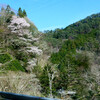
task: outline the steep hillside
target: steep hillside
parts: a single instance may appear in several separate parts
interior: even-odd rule
[[[100,13],[97,14],[94,14],[90,16],[89,16],[86,18],[77,22],[70,25],[63,29],[56,29],[52,31],[53,30],[49,31],[47,31],[45,32],[49,34],[48,35],[54,38],[60,39],[59,38],[63,39],[72,38],[76,37],[78,34],[85,34],[89,33],[94,32],[94,31],[99,32],[100,28]]]
[[[50,59],[49,59],[55,67],[57,71],[53,80],[53,84],[52,89],[53,87],[53,92],[55,95],[57,90],[58,92],[60,89],[60,93],[63,98],[68,98],[68,92],[72,100],[99,100],[100,98],[100,94],[99,81],[97,80],[100,80],[99,75],[100,77],[100,62],[99,64],[100,56],[100,14],[94,14],[82,20],[71,25],[70,25],[64,29],[57,29],[53,31],[46,31],[44,36],[45,40],[48,44],[51,43],[51,47],[55,48],[59,48],[57,52],[54,51],[51,55]],[[42,82],[45,82],[41,85],[44,87],[46,87],[49,85],[47,85],[45,80],[41,79]],[[53,46],[54,42],[51,41],[58,41],[54,47]],[[55,71],[53,70],[52,72],[48,72],[54,75]],[[49,66],[44,67],[49,69],[49,68],[51,65]],[[43,72],[43,77],[47,77],[46,76]],[[44,90],[47,94],[46,88]],[[60,41],[61,45],[60,47],[59,43]],[[45,71],[48,73],[45,68],[44,71]]]
[[[18,14],[16,15],[11,9],[9,5],[8,5],[6,9],[2,7],[0,14],[0,87],[0,91],[4,91],[18,93],[31,95],[38,96],[43,96],[57,98],[61,98],[65,100],[100,100],[100,81],[99,83],[100,77],[100,41],[100,14],[95,14],[88,17],[87,18],[68,26],[64,29],[59,29],[48,31],[44,33],[39,32],[35,25],[27,18],[27,15],[25,10],[22,11],[20,7],[18,10]]]
[[[34,66],[35,68],[38,64],[38,58],[42,56],[43,52],[43,50],[37,46],[38,41],[39,43],[40,35],[41,33],[38,31],[36,27],[26,16],[22,17],[15,15],[14,12],[12,12],[9,5],[8,5],[6,9],[5,8],[1,8],[0,17],[0,91],[3,91],[17,93],[26,94],[36,96],[42,96],[41,91],[41,86],[39,81],[37,78],[37,76],[33,72]]]
[[[2,29],[0,30],[4,31],[3,29],[5,29],[6,29],[6,30],[7,32],[2,32],[1,33],[2,36],[0,37],[2,38],[1,43],[4,42],[1,47],[1,52],[2,52],[1,56],[2,58],[3,54],[7,54],[6,53],[12,56],[11,58],[12,62],[13,60],[16,61],[14,60],[20,61],[20,64],[25,67],[23,68],[28,71],[31,71],[33,66],[36,66],[37,58],[37,56],[42,54],[42,50],[38,48],[38,47],[34,45],[35,41],[36,41],[40,38],[34,38],[30,29],[29,29],[31,25],[29,23],[28,24],[24,18],[20,18],[16,16],[12,16],[11,21],[12,22],[8,23],[7,28],[3,27],[5,28]],[[8,30],[9,32],[8,34]]]

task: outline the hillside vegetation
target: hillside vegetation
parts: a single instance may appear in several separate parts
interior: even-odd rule
[[[36,76],[33,72],[34,67],[37,66],[38,58],[38,56],[42,56],[42,50],[35,44],[39,41],[39,37],[40,31],[39,33],[36,27],[26,16],[27,15],[20,16],[19,14],[18,16],[14,14],[9,5],[5,8],[1,7],[0,18],[0,91],[4,91],[9,92],[18,93],[30,95],[37,96],[42,96],[41,92],[41,87],[39,81]],[[21,15],[24,13],[20,12]]]
[[[64,91],[64,97],[67,98],[67,95],[68,91],[72,91],[77,93],[70,96],[74,100],[98,100],[100,99],[99,95],[100,97],[99,90],[100,92],[99,83],[99,76],[100,70],[99,72],[100,66],[100,62],[99,64],[100,56],[100,13],[89,16],[86,18],[73,24],[68,26],[64,29],[56,29],[53,31],[45,31],[45,39],[49,45],[49,43],[51,43],[51,47],[53,47],[53,45],[52,41],[58,41],[54,47],[54,48],[58,47],[58,52],[55,53],[55,51],[51,54],[50,61],[55,65],[58,72],[56,77],[53,80],[53,90],[54,94],[56,89],[56,91],[60,89],[62,90],[62,96]],[[62,40],[61,45],[60,47],[59,45],[59,41]],[[43,84],[46,86],[47,86],[47,84]],[[46,82],[43,79],[44,83]],[[52,39],[49,39],[50,38]]]
[[[68,26],[64,29],[58,29],[47,31],[43,33],[39,32],[35,25],[27,18],[27,14],[25,10],[22,10],[20,7],[18,10],[18,14],[16,15],[11,9],[9,5],[5,8],[1,7],[0,16],[0,91],[12,92],[17,93],[26,94],[36,96],[43,96],[47,97],[60,98],[66,100],[100,100],[100,13],[89,16],[86,18],[70,25]]]

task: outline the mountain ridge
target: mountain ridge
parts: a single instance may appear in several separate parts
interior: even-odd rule
[[[70,25],[64,29],[59,29],[47,31],[44,33],[39,32],[35,25],[31,22],[30,21],[20,8],[19,11],[18,15],[13,14],[10,9],[8,5],[7,9],[1,9],[0,24],[0,77],[1,75],[0,82],[0,91],[4,91],[27,94],[37,96],[43,96],[61,98],[68,100],[69,97],[72,100],[77,100],[81,98],[83,98],[80,100],[91,100],[92,98],[96,98],[93,100],[99,100],[100,98],[99,78],[100,68],[100,62],[99,64],[100,56],[100,13],[92,15],[82,20]],[[17,79],[13,78],[17,76]],[[6,78],[1,78],[4,76]],[[23,87],[20,89],[18,88]],[[18,86],[15,85],[18,84]]]

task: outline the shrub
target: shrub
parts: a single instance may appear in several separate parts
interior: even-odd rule
[[[26,34],[23,35],[24,38],[28,39],[28,35]]]
[[[27,62],[28,60],[28,55],[26,53],[21,51],[22,52],[16,52],[16,56],[15,54],[16,59],[23,61],[23,62]]]
[[[0,54],[0,63],[6,63],[6,62],[11,60],[11,56],[8,54]]]
[[[33,74],[28,74],[23,72],[19,72],[7,71],[7,73],[1,74],[0,75],[1,76],[0,79],[0,91],[10,92],[14,93],[18,93],[27,95],[40,96],[41,97],[42,96],[40,90],[41,92],[41,87],[39,81],[36,77],[36,75],[32,73]],[[4,100],[3,98],[2,100]],[[0,99],[1,100],[1,97]]]
[[[22,41],[19,40],[15,40],[11,42],[11,47],[10,47],[12,50],[17,49],[17,50],[23,47],[26,47],[27,46],[26,43],[25,43]]]
[[[90,57],[86,54],[88,53],[78,53],[76,56],[76,63],[78,67],[84,70],[87,70],[89,68],[90,64]]]
[[[17,71],[19,70],[24,72],[25,70],[21,65],[19,61],[18,60],[14,60],[12,61],[7,65],[6,70]]]
[[[42,70],[41,66],[38,65],[34,67],[33,72],[38,76],[36,77],[40,77],[41,73],[42,75]]]
[[[4,31],[4,29],[0,28],[0,33],[3,33]]]

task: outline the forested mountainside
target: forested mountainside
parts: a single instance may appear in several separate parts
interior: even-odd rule
[[[99,14],[94,14],[84,19],[66,27],[65,29],[59,29],[48,31],[45,32],[45,41],[47,41],[49,45],[51,42],[51,47],[56,47],[58,48],[58,52],[55,52],[51,54],[50,61],[54,64],[56,65],[57,72],[59,73],[57,77],[55,77],[53,85],[53,90],[57,90],[62,89],[62,95],[64,91],[64,93],[67,93],[69,91],[73,91],[77,94],[72,96],[73,100],[98,100],[100,99],[99,95],[100,97],[99,90],[100,92],[99,83],[100,77],[99,79],[100,73],[100,31],[100,14],[98,13]],[[52,41],[58,41],[54,46],[54,43]],[[61,41],[60,43],[58,42]],[[46,87],[46,84],[45,85]]]
[[[39,32],[35,25],[27,18],[27,14],[26,11],[19,8],[18,11],[17,15],[12,11],[9,5],[5,8],[1,7],[0,16],[0,91],[3,91],[24,94],[28,94],[28,95],[58,98],[66,100],[99,100],[100,98],[100,42],[100,21],[99,23],[100,18],[100,14],[95,14],[88,17],[80,21],[68,26],[64,29],[57,29],[49,31],[45,31],[44,33]]]
[[[98,30],[99,31],[100,26],[99,28],[100,24],[100,13],[96,14],[94,14],[85,18],[85,19],[79,21],[70,25],[63,29],[59,29],[44,31],[54,38],[60,39],[59,38],[63,39],[76,37],[78,34],[85,34],[89,33],[93,31],[97,31]]]

